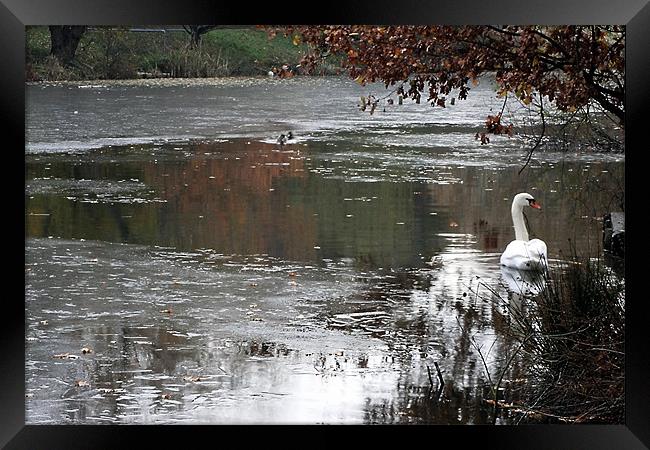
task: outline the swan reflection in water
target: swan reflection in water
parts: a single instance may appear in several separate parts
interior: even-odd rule
[[[509,293],[516,294],[521,297],[527,298],[537,296],[545,286],[545,279],[543,271],[520,270],[505,266],[501,266],[501,278],[504,282]]]
[[[535,297],[542,292],[546,285],[546,279],[542,271],[532,270],[520,270],[505,266],[501,266],[501,277],[508,294],[508,305],[509,313],[514,317],[523,317],[524,313],[524,300]]]

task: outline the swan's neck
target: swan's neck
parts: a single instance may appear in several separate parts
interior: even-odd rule
[[[518,205],[513,204],[511,210],[513,223],[515,231],[515,240],[529,241],[529,236],[526,227],[523,214],[523,207]]]

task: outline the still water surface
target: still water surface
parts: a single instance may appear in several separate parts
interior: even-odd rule
[[[498,263],[500,254],[514,235],[509,211],[512,195],[527,190],[543,205],[542,211],[527,212],[531,234],[546,241],[552,263],[572,253],[598,255],[602,213],[620,209],[624,182],[624,157],[612,155],[541,153],[519,174],[526,152],[518,138],[497,138],[487,147],[474,140],[490,107],[501,108],[488,81],[473,89],[469,99],[445,110],[407,103],[370,114],[357,110],[357,98],[370,90],[342,78],[310,78],[289,80],[235,79],[194,82],[31,85],[27,87],[26,206],[26,423],[410,423],[473,424],[493,422],[491,409],[482,403],[487,376],[476,348],[481,348],[492,376],[500,371],[509,349],[506,277]],[[290,129],[298,136],[294,142],[279,148],[274,138]],[[506,376],[516,385],[521,361],[513,365]],[[439,392],[434,362],[439,365],[446,386]],[[513,419],[504,413],[496,421],[507,424]]]

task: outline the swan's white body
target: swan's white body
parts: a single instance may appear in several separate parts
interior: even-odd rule
[[[547,246],[542,240],[538,239],[529,240],[528,232],[525,225],[523,214],[523,207],[530,206],[537,209],[542,209],[530,194],[524,193],[520,193],[514,197],[511,210],[513,223],[515,231],[515,240],[509,243],[500,259],[502,265],[520,270],[538,270],[546,268],[547,262]]]

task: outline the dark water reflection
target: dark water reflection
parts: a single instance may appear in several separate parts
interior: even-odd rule
[[[492,423],[492,411],[482,403],[486,375],[476,348],[482,348],[492,373],[499,372],[511,348],[505,332],[509,318],[479,283],[503,290],[498,256],[513,236],[509,211],[512,195],[525,190],[536,196],[544,210],[527,213],[532,233],[546,241],[552,260],[559,260],[574,248],[581,254],[598,252],[602,213],[619,208],[624,181],[622,161],[541,159],[519,176],[520,160],[478,154],[459,161],[449,152],[413,148],[351,147],[344,143],[310,142],[283,147],[244,139],[224,142],[108,147],[82,154],[35,154],[26,156],[27,422],[39,423]],[[430,384],[427,367],[432,368],[438,361],[446,383],[439,397]],[[516,360],[506,378],[516,384],[522,361]],[[497,420],[507,424],[510,419],[504,412]]]
[[[181,150],[177,147],[108,148],[85,155],[44,155],[27,157],[27,191],[28,235],[38,237],[80,238],[172,247],[181,250],[205,248],[228,254],[264,254],[285,259],[317,262],[327,258],[350,257],[369,267],[416,267],[448,246],[491,252],[502,250],[513,237],[509,208],[513,193],[529,191],[543,204],[543,212],[531,211],[528,215],[531,232],[548,242],[552,258],[567,250],[569,238],[582,250],[597,246],[602,213],[619,207],[622,202],[623,164],[616,162],[540,162],[519,177],[517,163],[496,167],[438,164],[417,153],[406,154],[410,159],[386,162],[381,153],[363,160],[344,156],[345,147],[333,150],[317,144],[290,146],[294,149],[279,151],[275,145],[246,141],[224,143],[197,143]]]

